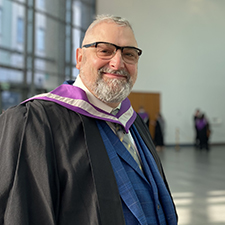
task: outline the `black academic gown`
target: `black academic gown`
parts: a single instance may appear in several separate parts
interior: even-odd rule
[[[125,225],[119,193],[113,171],[103,142],[96,124],[95,119],[84,116],[61,106],[55,103],[41,100],[34,100],[23,105],[19,105],[4,112],[0,118],[0,224],[11,225]],[[154,156],[160,172],[168,189],[168,186],[161,165],[160,161],[156,153],[148,131],[140,117],[136,118],[135,125]]]

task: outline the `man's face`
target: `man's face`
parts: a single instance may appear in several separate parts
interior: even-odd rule
[[[100,59],[96,54],[96,48],[91,47],[89,48],[83,48],[77,50],[77,67],[80,71],[80,77],[87,88],[98,98],[107,104],[113,107],[117,106],[118,104],[128,96],[137,78],[137,63],[133,64],[128,64],[122,59],[121,50],[117,50],[116,54],[110,59]],[[108,42],[120,46],[132,46],[137,47],[137,43],[134,36],[132,30],[128,27],[119,26],[113,22],[109,23],[103,22],[98,24],[90,31],[86,35],[84,39],[83,45],[101,41],[104,42]]]

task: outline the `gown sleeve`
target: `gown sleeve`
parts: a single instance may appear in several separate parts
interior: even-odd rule
[[[58,209],[57,195],[58,191],[57,178],[57,172],[55,162],[55,157],[52,143],[51,130],[44,113],[37,113],[44,109],[40,109],[35,110],[30,108],[29,103],[25,105],[20,105],[13,108],[9,109],[0,116],[0,197],[0,224],[9,225],[51,225],[56,224],[56,213]]]

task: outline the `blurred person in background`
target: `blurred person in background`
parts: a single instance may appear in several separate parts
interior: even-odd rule
[[[145,110],[143,106],[140,106],[138,113],[139,115],[143,120],[146,124],[149,129],[149,122],[150,120],[149,115]]]
[[[209,141],[210,132],[211,134],[209,123],[206,118],[205,115],[206,114],[203,114],[196,119],[196,125],[199,141],[199,148],[201,149],[206,148],[204,149],[209,150],[208,139]]]
[[[165,126],[165,122],[161,114],[162,113],[158,113],[156,117],[155,126],[154,142],[156,147],[156,150],[159,151],[163,150],[164,144],[164,138]]]
[[[195,139],[194,146],[197,148],[199,148],[199,135],[198,130],[196,124],[197,118],[198,120],[201,115],[200,110],[198,109],[196,109],[194,116],[193,120],[194,118],[194,125],[195,135]]]

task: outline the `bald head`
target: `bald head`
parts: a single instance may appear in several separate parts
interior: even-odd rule
[[[86,32],[82,43],[82,47],[85,43],[86,44],[90,42],[91,35],[92,37],[94,34],[95,28],[99,25],[103,23],[113,23],[117,25],[122,27],[126,27],[130,29],[133,32],[132,26],[131,25],[128,20],[127,20],[123,18],[111,15],[98,15],[95,20],[91,23]]]

